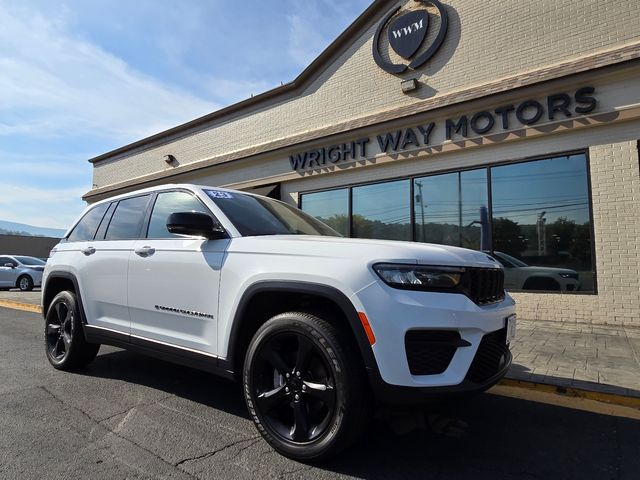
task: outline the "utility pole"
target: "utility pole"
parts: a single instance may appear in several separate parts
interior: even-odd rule
[[[543,211],[538,214],[536,226],[537,227],[538,247],[538,256],[543,256],[547,254],[546,241],[546,218],[544,218],[546,211]]]
[[[422,182],[418,181],[414,181],[417,186],[419,191],[419,197],[421,213],[421,223],[422,237],[422,241],[424,242],[426,241],[425,224],[425,210],[424,212],[425,206],[422,191]]]

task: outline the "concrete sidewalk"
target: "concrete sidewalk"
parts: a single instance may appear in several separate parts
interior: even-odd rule
[[[564,324],[547,321],[531,321],[518,319],[516,339],[512,345],[514,360],[507,377],[511,379],[596,392],[640,398],[640,329],[580,324]]]
[[[572,388],[592,392],[640,398],[640,329],[580,324],[565,324],[547,321],[532,321],[519,319],[517,325],[517,334],[512,346],[514,362],[506,378],[513,380],[566,388]],[[20,303],[26,304],[25,309],[36,307],[40,305],[40,291],[22,292],[16,291],[0,291],[0,304],[12,308],[20,308]]]

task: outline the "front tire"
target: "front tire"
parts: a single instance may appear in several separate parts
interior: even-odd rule
[[[22,291],[29,291],[33,290],[34,286],[34,284],[32,278],[28,275],[23,275],[18,278],[17,283],[17,287]]]
[[[319,461],[334,455],[354,442],[361,434],[368,420],[369,404],[368,387],[362,362],[354,353],[354,349],[332,324],[317,316],[301,312],[287,312],[271,318],[257,331],[248,348],[243,371],[243,382],[245,398],[249,412],[260,434],[276,450],[287,457],[301,461]]]
[[[94,359],[99,351],[100,345],[86,342],[83,331],[81,318],[79,312],[77,299],[75,293],[68,291],[62,291],[56,295],[48,308],[45,323],[45,349],[47,358],[53,367],[60,370],[71,370],[84,367]]]

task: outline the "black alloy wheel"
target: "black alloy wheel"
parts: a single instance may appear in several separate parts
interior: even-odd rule
[[[46,327],[46,340],[49,357],[57,362],[62,362],[69,352],[72,340],[74,316],[74,310],[65,302],[60,301],[54,304],[52,310],[51,314],[47,316]]]
[[[336,398],[335,381],[328,360],[310,338],[301,333],[291,332],[274,335],[266,340],[260,347],[258,351],[259,364],[253,373],[253,383],[257,392],[256,400],[257,406],[269,428],[286,440],[297,442],[309,442],[324,433],[335,413]]]
[[[100,348],[99,344],[88,343],[85,339],[76,296],[74,292],[68,291],[62,291],[57,294],[48,307],[45,319],[45,346],[47,359],[58,370],[69,370],[83,367],[92,361],[96,356]]]
[[[320,317],[302,312],[290,312],[274,316],[257,331],[247,351],[243,376],[245,397],[250,414],[262,436],[279,452],[291,458],[303,461],[316,461],[327,458],[355,441],[365,427],[369,409],[368,385],[362,362],[355,353],[357,348],[345,340],[348,336]]]

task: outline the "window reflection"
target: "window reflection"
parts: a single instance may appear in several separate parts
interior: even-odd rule
[[[374,238],[400,240],[410,240],[411,236],[410,201],[410,187],[409,180],[403,180],[358,187],[354,187],[352,191],[353,199],[353,236],[361,238]]]
[[[490,244],[488,214],[488,202],[486,168],[420,178],[414,180],[414,215],[416,226],[416,241],[451,245],[480,250],[490,250]]]
[[[416,240],[423,242],[453,245],[459,245],[460,241],[459,223],[459,187],[458,183],[459,177],[458,173],[447,174],[415,179],[414,184],[414,213],[416,224]]]
[[[493,236],[493,245],[496,257],[505,267],[505,287],[514,290],[573,291],[594,291],[594,284],[592,275],[591,236],[587,176],[586,157],[580,154],[492,168]]]
[[[460,246],[466,248],[486,251],[491,249],[491,236],[488,209],[488,200],[487,169],[479,169],[481,170],[465,171],[460,173],[461,218],[461,237]]]
[[[301,195],[301,209],[331,227],[344,236],[348,236],[349,232],[349,194],[348,189],[341,189]]]

